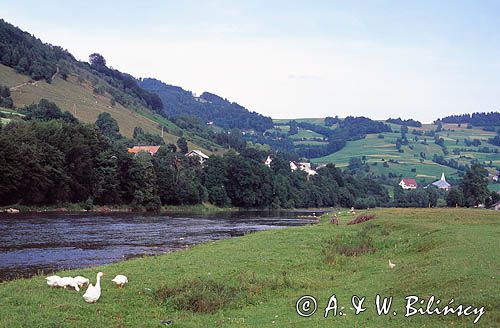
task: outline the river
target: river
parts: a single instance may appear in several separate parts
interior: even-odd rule
[[[19,214],[0,214],[0,281],[29,276],[66,269],[81,268],[105,264],[143,255],[152,255],[185,248],[197,243],[243,235],[250,232],[310,224],[313,211],[233,211],[206,215],[191,213],[148,214],[126,213],[101,214],[77,213],[41,213]]]

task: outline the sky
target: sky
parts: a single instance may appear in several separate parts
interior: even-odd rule
[[[498,110],[500,106],[500,1],[473,0],[391,1],[382,0],[294,1],[253,0],[161,1],[62,1],[0,0],[0,17],[47,42],[67,49],[79,60],[87,61],[90,53],[99,52],[106,58],[108,65],[138,77],[154,77],[168,84],[177,85],[198,94],[208,91],[238,103],[253,111],[276,118],[289,118],[361,115],[377,119],[392,117],[413,118],[426,122],[451,114]]]

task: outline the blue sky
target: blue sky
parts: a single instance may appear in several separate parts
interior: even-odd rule
[[[197,93],[210,91],[237,102],[254,111],[280,118],[361,115],[382,119],[391,116],[413,117],[428,122],[440,116],[462,112],[498,110],[500,101],[500,1],[221,1],[123,1],[119,3],[110,1],[17,1],[3,0],[0,4],[0,17],[34,34],[43,40],[66,48],[79,59],[86,60],[89,53],[102,52],[110,65],[139,77],[154,77]]]

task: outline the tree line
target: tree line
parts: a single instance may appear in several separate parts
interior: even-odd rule
[[[115,120],[107,113],[101,114],[95,124],[82,124],[68,112],[63,112],[54,104],[43,99],[39,103],[24,108],[25,119],[12,122],[0,128],[0,204],[51,205],[69,202],[82,204],[86,206],[127,204],[136,209],[157,210],[163,205],[175,205],[196,204],[207,201],[218,206],[232,206],[256,208],[328,207],[333,206],[362,208],[380,206],[424,207],[437,205],[440,198],[445,200],[449,206],[474,206],[484,203],[490,204],[498,200],[498,195],[487,190],[486,171],[478,164],[474,164],[467,170],[462,181],[447,194],[432,188],[405,191],[397,187],[392,201],[382,181],[372,176],[363,167],[362,161],[353,161],[345,171],[330,164],[317,170],[317,175],[309,177],[302,171],[291,172],[289,162],[292,155],[285,153],[273,153],[273,160],[269,168],[263,163],[269,152],[246,146],[240,148],[239,152],[229,151],[223,156],[212,156],[202,164],[196,157],[186,157],[187,143],[181,137],[176,145],[163,143],[154,155],[144,152],[133,155],[126,150],[132,145],[157,142],[140,128],[135,128],[133,140],[121,136]]]
[[[2,205],[11,204],[39,205],[58,204],[67,202],[102,205],[128,204],[138,209],[156,210],[162,205],[196,204],[207,201],[220,206],[263,207],[279,207],[354,206],[357,199],[372,198],[377,206],[388,202],[387,190],[368,177],[360,177],[342,171],[332,165],[318,170],[318,175],[310,178],[303,172],[291,172],[288,159],[277,153],[270,168],[262,164],[268,153],[252,148],[242,148],[239,153],[232,151],[223,156],[212,156],[202,166],[196,158],[187,157],[173,145],[162,145],[157,153],[152,156],[142,152],[136,155],[129,154],[126,149],[138,140],[128,140],[120,135],[115,121],[108,115],[102,114],[94,125],[82,124],[68,112],[63,112],[53,103],[44,100],[23,109],[27,119],[23,121],[13,121],[0,129],[0,198]],[[137,128],[134,134],[137,139],[145,134]]]
[[[450,123],[461,124],[468,123],[474,126],[500,126],[500,112],[496,111],[495,112],[477,112],[470,114],[452,115],[441,118],[439,121],[446,123]]]
[[[400,125],[408,126],[413,127],[422,127],[422,123],[419,121],[412,119],[407,119],[405,120],[400,118],[394,119],[395,118],[390,118],[386,120],[386,122],[395,124]]]

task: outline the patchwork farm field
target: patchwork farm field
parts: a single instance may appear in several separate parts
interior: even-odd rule
[[[198,245],[187,250],[130,260],[100,267],[61,272],[60,275],[82,275],[94,278],[97,271],[104,272],[102,298],[95,304],[86,304],[78,292],[48,287],[43,276],[0,283],[0,327],[158,327],[168,322],[172,327],[386,327],[470,327],[478,316],[434,315],[416,315],[405,317],[405,296],[414,295],[427,302],[432,294],[446,305],[452,297],[457,305],[484,307],[485,312],[479,319],[478,327],[497,327],[500,322],[499,257],[498,238],[500,231],[500,215],[497,211],[476,209],[391,209],[370,210],[361,213],[376,215],[375,219],[357,225],[345,225],[356,215],[340,214],[340,225],[329,224],[330,214],[324,215],[318,224],[254,233],[241,237]],[[315,297],[318,305],[317,312],[309,317],[300,317],[296,311],[296,302],[303,294]],[[392,310],[388,315],[377,316],[375,308],[375,297],[378,293],[383,297],[393,296]],[[338,300],[339,308],[345,315],[324,317],[324,310],[333,293]],[[351,301],[352,295],[365,296],[365,312],[355,316]],[[123,289],[118,289],[109,281],[118,273],[127,275],[130,283]],[[389,259],[396,265],[392,270],[388,265]]]
[[[480,128],[467,129],[466,125],[450,124],[443,124],[443,130],[437,133],[444,141],[449,154],[445,155],[442,148],[434,142],[434,138],[429,136],[416,136],[412,134],[413,129],[422,132],[436,130],[436,124],[424,124],[419,128],[409,127],[408,137],[408,144],[401,147],[403,152],[399,152],[396,146],[396,140],[401,137],[400,130],[401,126],[396,124],[388,123],[394,132],[367,135],[365,139],[348,141],[345,147],[339,151],[323,157],[309,159],[312,163],[319,164],[333,163],[340,167],[346,167],[352,157],[362,157],[369,165],[371,171],[378,175],[390,173],[410,177],[415,177],[419,183],[428,183],[437,179],[444,173],[449,178],[457,177],[458,173],[456,169],[448,166],[439,164],[432,161],[434,155],[442,156],[447,160],[453,159],[459,164],[470,165],[471,161],[477,161],[486,166],[493,176],[495,167],[500,166],[500,147],[489,144],[487,140],[495,136],[495,132],[484,131]],[[299,133],[290,137],[296,145],[325,145],[326,141],[320,140],[323,136],[311,131],[299,128]],[[288,119],[274,120],[275,124],[274,130],[287,133],[289,129]],[[294,119],[298,122],[312,123],[324,126],[324,119],[318,118]],[[472,142],[475,138],[481,141],[479,145],[466,144],[465,138]],[[484,147],[489,149],[489,153],[484,152]],[[491,185],[493,191],[497,185]]]

